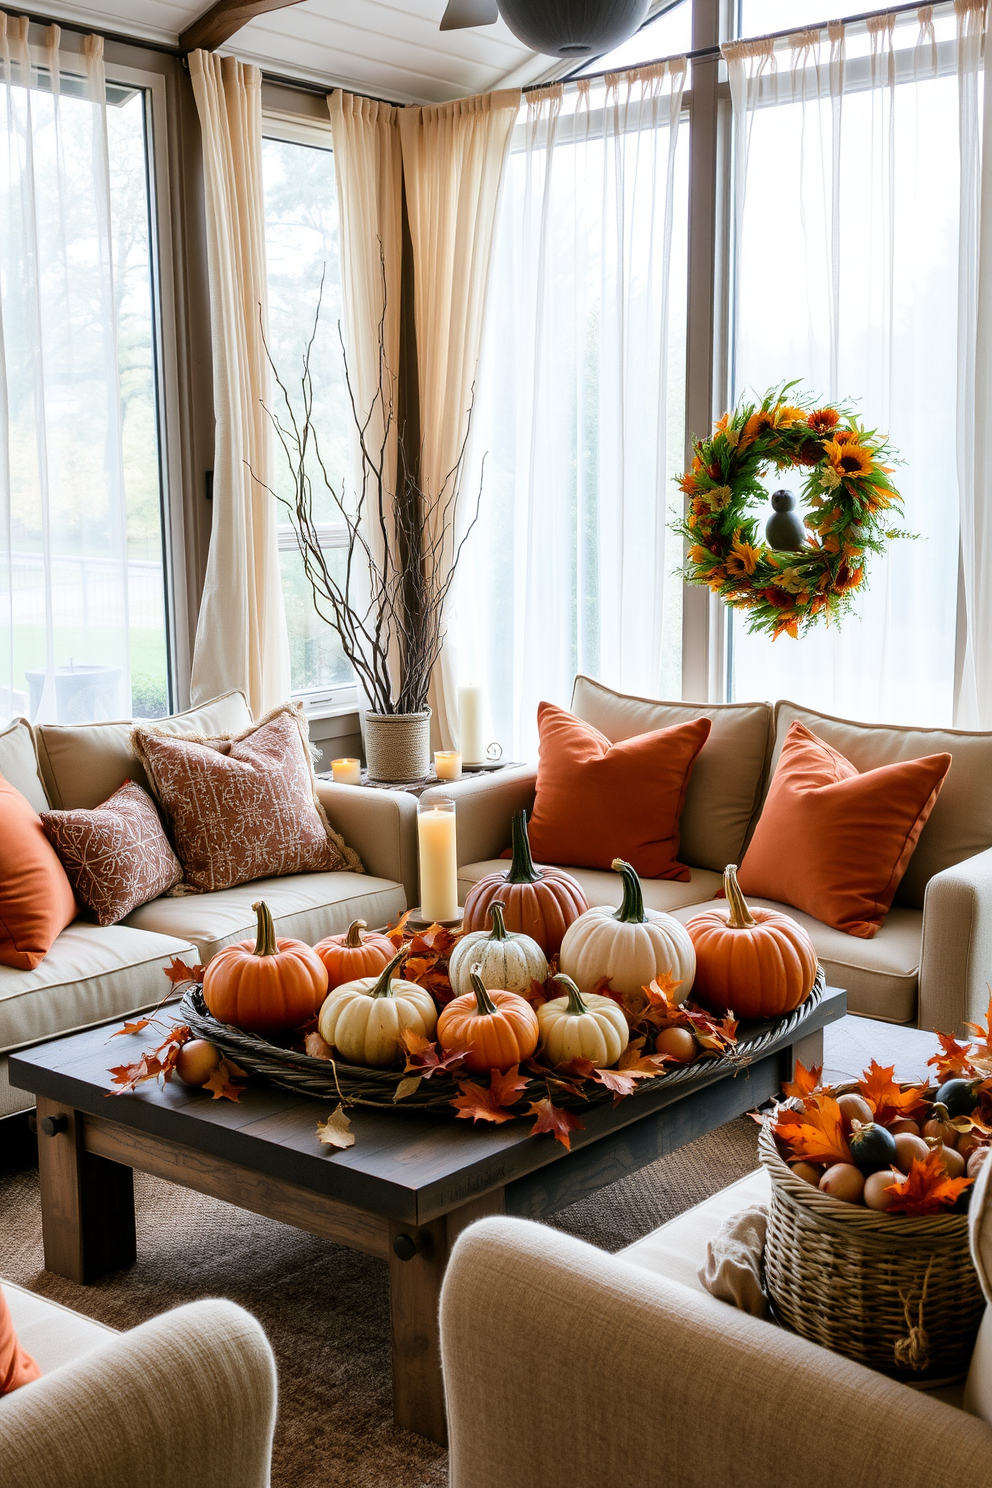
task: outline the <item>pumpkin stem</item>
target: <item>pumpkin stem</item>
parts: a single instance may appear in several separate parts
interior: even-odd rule
[[[477,1016],[491,1016],[497,1013],[498,1009],[490,997],[481,976],[482,967],[480,963],[475,963],[470,970],[470,978],[471,986],[476,999]]]
[[[367,927],[367,922],[363,920],[359,919],[352,922],[348,929],[344,944],[347,948],[360,948],[363,943],[362,933]]]
[[[262,900],[251,905],[257,916],[257,933],[254,954],[258,956],[269,956],[277,954],[278,948],[273,918],[270,909]]]
[[[738,929],[752,929],[757,923],[747,905],[736,878],[737,865],[727,865],[724,874],[724,887],[726,898],[730,907],[730,914],[728,918],[728,927]]]
[[[565,1011],[570,1015],[581,1015],[589,1012],[588,1005],[584,1002],[579,988],[572,978],[562,973],[557,973],[552,979],[561,984],[568,994],[568,1005]]]
[[[644,923],[646,919],[641,883],[635,869],[628,863],[618,858],[612,861],[611,866],[613,870],[620,873],[623,879],[623,899],[620,907],[617,911],[615,917],[620,923]]]
[[[500,901],[495,901],[488,907],[492,921],[492,931],[489,937],[490,941],[504,941],[508,939],[504,916],[504,904]]]
[[[393,974],[407,957],[409,950],[409,946],[403,946],[393,958],[383,969],[377,982],[370,995],[374,998],[391,996],[391,982]]]
[[[522,810],[514,815],[512,822],[512,857],[505,881],[512,885],[539,882],[542,876],[535,868],[532,856],[527,828],[527,810]]]

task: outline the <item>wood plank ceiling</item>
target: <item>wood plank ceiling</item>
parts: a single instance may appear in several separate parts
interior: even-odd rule
[[[536,56],[516,39],[502,21],[484,28],[440,33],[438,27],[447,0],[303,0],[297,5],[257,16],[227,42],[222,49],[274,72],[331,85],[338,84],[401,102],[421,103],[440,102],[494,89],[507,81],[515,85],[546,76],[553,60]],[[209,0],[92,0],[91,5],[72,0],[39,0],[38,9],[53,17],[150,40],[177,45],[180,35],[209,8]]]

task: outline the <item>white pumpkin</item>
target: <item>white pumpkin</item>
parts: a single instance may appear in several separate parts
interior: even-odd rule
[[[474,931],[463,935],[454,948],[448,961],[448,975],[455,997],[472,991],[471,976],[476,965],[486,989],[501,989],[525,995],[532,980],[543,982],[548,974],[548,961],[541,947],[530,937],[520,932],[507,932],[504,921],[504,905],[498,900],[489,906],[492,923],[492,931]]]
[[[548,1062],[556,1066],[577,1058],[590,1060],[599,1068],[609,1068],[617,1063],[629,1041],[628,1025],[623,1011],[613,999],[595,994],[582,995],[573,980],[566,975],[558,974],[555,978],[566,990],[566,995],[543,1004],[537,1011],[543,1051]]]
[[[401,1034],[406,1028],[433,1041],[437,1023],[437,1009],[430,993],[418,985],[395,978],[393,974],[407,953],[405,948],[376,976],[368,976],[340,985],[328,994],[318,1014],[318,1032],[347,1062],[372,1067],[387,1067],[404,1062]]]
[[[624,890],[621,907],[604,906],[591,908],[574,921],[564,936],[560,956],[561,969],[577,983],[583,994],[591,990],[601,978],[608,977],[613,991],[633,997],[658,976],[667,975],[682,983],[669,997],[679,1004],[689,996],[695,974],[696,962],[694,946],[684,926],[670,914],[644,909],[642,889],[637,874],[630,865],[617,858],[611,866],[623,876]]]

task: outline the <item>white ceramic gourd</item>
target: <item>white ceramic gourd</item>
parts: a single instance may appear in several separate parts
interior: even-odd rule
[[[577,1058],[590,1060],[600,1069],[609,1068],[617,1063],[629,1041],[629,1030],[625,1014],[613,999],[595,994],[582,995],[573,980],[565,974],[558,974],[554,979],[563,986],[566,995],[543,1004],[537,1011],[543,1051],[548,1062],[556,1066]]]
[[[406,947],[376,976],[363,977],[343,984],[328,993],[318,1016],[318,1032],[347,1063],[384,1068],[403,1063],[402,1033],[406,1028],[433,1041],[437,1023],[437,1009],[430,993],[418,985],[395,978],[394,973],[407,954]]]
[[[633,867],[617,858],[611,866],[623,876],[624,890],[621,907],[602,906],[589,909],[570,926],[563,940],[560,956],[561,970],[574,980],[584,995],[606,976],[613,991],[633,997],[659,975],[668,975],[682,984],[668,995],[677,1004],[688,998],[695,974],[696,960],[694,946],[683,924],[664,912],[645,909],[640,881]]]
[[[548,974],[548,961],[542,949],[534,939],[520,932],[508,932],[505,927],[503,903],[498,901],[489,906],[493,930],[472,931],[462,936],[453,949],[448,964],[448,975],[455,997],[472,991],[471,977],[473,969],[477,964],[485,989],[501,989],[525,995],[532,980],[543,982]]]

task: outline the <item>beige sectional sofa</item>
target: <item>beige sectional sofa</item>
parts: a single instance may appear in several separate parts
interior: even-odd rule
[[[881,930],[872,941],[852,937],[786,905],[779,905],[808,928],[830,983],[847,989],[850,1011],[878,1019],[949,1031],[959,1030],[965,1018],[985,1017],[992,977],[992,734],[872,725],[840,720],[787,702],[716,705],[658,702],[620,694],[582,675],[575,681],[571,709],[613,741],[706,716],[712,720],[711,734],[698,756],[687,791],[681,826],[681,861],[691,868],[690,882],[645,881],[645,904],[687,920],[719,891],[725,864],[741,862],[789,724],[797,718],[863,771],[900,760],[948,751],[954,761]],[[537,766],[523,766],[425,793],[424,802],[445,793],[457,799],[460,897],[483,875],[506,866],[498,857],[509,841],[512,813],[533,806]],[[620,904],[621,884],[616,874],[562,864],[580,881],[591,904]]]
[[[266,879],[215,893],[158,899],[134,911],[119,925],[103,928],[81,917],[64,930],[43,962],[30,973],[0,966],[0,1118],[28,1107],[29,1097],[8,1084],[5,1057],[16,1048],[157,1004],[168,987],[162,971],[174,957],[207,962],[221,947],[254,934],[253,902],[263,897],[272,909],[279,934],[311,941],[342,930],[356,917],[376,926],[394,919],[417,898],[416,803],[409,795],[318,782],[318,793],[332,824],[360,855],[366,872],[317,873]],[[19,719],[0,732],[0,773],[39,810],[96,807],[129,777],[147,786],[146,776],[129,746],[130,723],[105,723],[80,726],[31,725]],[[175,732],[212,735],[241,732],[253,722],[243,694],[235,692],[156,724]]]

